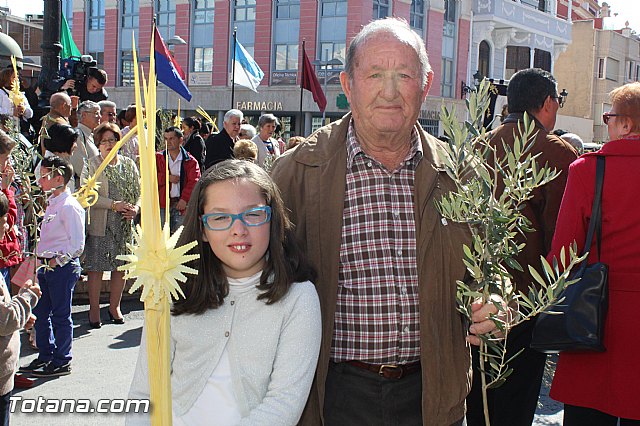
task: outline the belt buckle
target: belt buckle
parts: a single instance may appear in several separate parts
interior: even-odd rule
[[[402,378],[403,374],[403,370],[402,370],[401,366],[389,364],[382,364],[379,369],[378,374],[383,377],[385,377],[384,374],[385,370],[388,369],[392,370],[397,371],[399,372],[399,376],[395,378],[398,379]]]

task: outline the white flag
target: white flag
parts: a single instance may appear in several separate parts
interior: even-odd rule
[[[234,83],[248,88],[257,93],[257,88],[264,76],[263,72],[255,61],[240,43],[240,42],[236,40],[235,54],[234,73],[233,79]]]

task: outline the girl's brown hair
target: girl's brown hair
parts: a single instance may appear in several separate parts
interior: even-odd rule
[[[271,207],[270,236],[268,254],[258,288],[262,293],[258,296],[258,300],[266,300],[267,304],[275,303],[285,296],[293,282],[314,281],[315,272],[307,261],[296,238],[279,190],[266,172],[255,164],[240,160],[226,160],[211,167],[195,186],[185,215],[184,228],[179,240],[178,246],[197,240],[197,246],[190,252],[199,254],[200,258],[188,264],[200,272],[196,275],[189,275],[186,282],[181,285],[186,297],[173,303],[172,315],[191,314],[200,314],[209,309],[214,309],[223,304],[224,298],[228,295],[229,285],[220,260],[213,252],[208,242],[203,240],[204,226],[201,218],[206,202],[206,190],[212,184],[231,179],[241,179],[246,180],[258,186],[267,204]]]

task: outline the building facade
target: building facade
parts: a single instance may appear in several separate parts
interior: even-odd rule
[[[10,9],[0,7],[0,31],[8,35],[15,40],[22,50],[24,69],[22,75],[25,77],[30,77],[38,74],[42,52],[41,46],[43,35],[43,15],[37,15],[29,14],[24,17],[20,17],[12,15]]]
[[[316,74],[325,91],[328,102],[326,114],[327,120],[334,120],[345,114],[349,108],[337,78],[343,66],[326,64],[338,60],[343,64],[348,44],[362,26],[374,19],[390,16],[404,17],[425,40],[434,74],[434,81],[429,95],[422,108],[420,120],[424,127],[434,135],[441,135],[439,116],[442,103],[448,106],[456,105],[463,115],[462,88],[460,82],[470,80],[469,51],[473,0],[67,0],[63,5],[63,11],[71,5],[73,13],[71,21],[74,40],[83,53],[91,54],[109,74],[108,90],[112,99],[121,107],[133,102],[133,72],[132,49],[135,45],[143,62],[148,54],[154,16],[160,33],[186,74],[193,98],[189,104],[182,99],[181,108],[190,112],[201,106],[220,120],[224,112],[232,107],[240,109],[254,121],[263,112],[272,112],[282,119],[286,133],[308,134],[322,125],[322,116],[308,91],[303,92],[301,116],[299,79],[303,42],[310,61],[316,61]],[[257,93],[236,85],[233,105],[231,99],[232,33],[236,28],[237,39],[254,58],[265,74]],[[159,107],[177,109],[177,95],[159,84],[158,93]],[[187,44],[177,44],[175,36],[179,36]]]
[[[572,117],[577,121],[582,120],[588,123],[573,129],[566,129],[580,135],[585,141],[603,143],[608,140],[607,126],[602,122],[602,114],[609,111],[611,107],[609,102],[608,93],[615,88],[630,82],[640,81],[640,38],[628,26],[620,30],[605,30],[607,17],[573,22],[573,41],[566,51],[557,59],[556,76],[570,94],[562,113]]]

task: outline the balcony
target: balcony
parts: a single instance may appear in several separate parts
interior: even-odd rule
[[[567,44],[571,42],[571,24],[555,15],[555,0],[474,0],[474,22],[490,22],[493,30],[506,31],[515,39],[521,39],[525,37],[543,37],[547,40],[540,39],[539,43],[547,44],[551,42]]]

